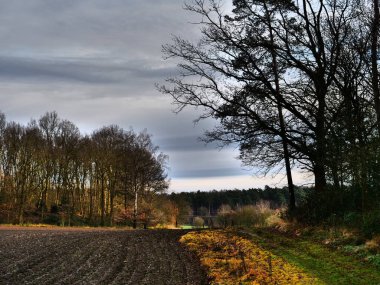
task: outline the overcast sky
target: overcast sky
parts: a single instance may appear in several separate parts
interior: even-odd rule
[[[215,124],[211,120],[194,125],[197,114],[195,110],[188,109],[177,115],[172,112],[171,99],[156,91],[154,83],[164,83],[165,78],[176,73],[175,63],[162,60],[161,45],[170,43],[172,34],[195,40],[199,36],[198,27],[189,23],[195,19],[184,10],[182,0],[154,0],[149,1],[135,0],[0,0],[0,108],[9,120],[26,123],[32,118],[37,119],[47,111],[57,111],[61,118],[69,119],[79,127],[82,133],[91,133],[94,129],[111,124],[116,124],[126,129],[133,127],[137,132],[146,128],[162,151],[169,155],[171,186],[169,191],[241,188],[284,185],[286,181],[283,176],[262,178],[252,177],[252,171],[247,171],[235,157],[239,154],[233,147],[220,150],[211,145],[206,146],[196,138]]]

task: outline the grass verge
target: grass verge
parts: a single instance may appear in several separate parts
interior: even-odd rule
[[[205,230],[203,231],[194,231],[182,236],[180,241],[186,245],[189,249],[198,255],[202,263],[208,270],[208,274],[212,284],[232,284],[276,284],[280,285],[284,284],[325,284],[320,282],[314,277],[305,273],[302,269],[287,262],[284,259],[274,255],[269,251],[264,249],[247,239],[239,236],[235,232],[219,230]]]
[[[319,243],[313,240],[313,237],[299,237],[282,233],[269,228],[270,229],[251,229],[243,235],[261,247],[277,255],[282,257],[292,264],[302,269],[306,272],[318,278],[324,284],[333,285],[337,284],[348,285],[380,285],[380,268],[369,262],[339,250],[334,249],[325,245]]]

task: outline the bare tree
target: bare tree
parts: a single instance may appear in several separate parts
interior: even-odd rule
[[[53,187],[53,176],[56,170],[56,147],[55,143],[59,125],[60,120],[56,112],[48,112],[39,119],[39,126],[43,135],[44,139],[44,147],[43,160],[45,166],[43,170],[44,174],[44,186],[41,190],[41,199],[39,203],[39,207],[41,210],[41,218],[44,219],[45,212],[49,205],[48,202],[48,195],[51,191]]]
[[[290,167],[293,163],[314,173],[316,191],[320,193],[325,191],[327,183],[327,174],[331,167],[327,156],[330,130],[336,119],[339,108],[341,97],[335,95],[339,92],[335,82],[338,67],[342,59],[342,49],[352,30],[347,29],[350,22],[354,21],[353,3],[349,1],[315,1],[303,0],[298,6],[290,1],[269,1],[243,0],[234,1],[234,10],[230,13],[223,13],[223,8],[218,1],[208,1],[196,0],[186,5],[186,9],[200,15],[202,37],[196,45],[176,36],[173,43],[162,47],[166,57],[179,59],[180,72],[178,77],[167,79],[168,85],[158,88],[161,92],[171,95],[179,111],[188,106],[202,107],[204,111],[200,118],[212,117],[218,120],[220,124],[217,128],[206,133],[208,141],[216,140],[226,143],[239,143],[242,162],[251,165],[262,165],[269,170],[284,163],[287,174],[290,194],[290,210],[295,206],[293,186]]]
[[[167,156],[161,153],[157,153],[158,149],[153,143],[149,134],[145,131],[136,136],[131,149],[130,156],[127,160],[126,163],[128,171],[127,177],[129,186],[134,198],[133,215],[133,227],[137,228],[137,221],[139,213],[139,204],[145,199],[148,204],[152,202],[152,196],[153,194],[165,191],[168,187],[165,170],[166,166]]]

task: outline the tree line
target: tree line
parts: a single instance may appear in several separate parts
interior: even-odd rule
[[[262,201],[267,201],[273,209],[281,208],[287,205],[289,200],[288,188],[272,188],[267,186],[263,189],[258,189],[254,188],[250,189],[221,190],[219,191],[215,190],[207,192],[206,191],[186,192],[164,194],[180,208],[190,209],[185,215],[189,215],[190,212],[192,216],[216,216],[219,210],[222,205],[227,205],[230,207],[235,209],[243,206],[254,205]],[[309,188],[304,188],[296,187],[297,191],[297,200],[300,204],[310,190]]]
[[[146,203],[150,203],[156,193],[161,193],[168,188],[166,169],[167,156],[158,151],[158,147],[153,144],[151,137],[146,131],[137,133],[132,130],[127,131],[115,125],[105,126],[93,131],[91,135],[82,135],[76,125],[68,120],[61,119],[56,112],[48,112],[36,120],[32,120],[25,126],[15,122],[7,122],[4,114],[0,113],[0,222],[24,224],[26,217],[29,222],[50,222],[71,225],[74,219],[78,219],[87,224],[96,225],[114,225],[115,216],[123,212],[135,227],[143,211],[140,207]]]
[[[284,215],[284,210],[288,204],[290,199],[287,187],[280,188],[265,186],[264,189],[255,188],[245,189],[221,190],[186,192],[173,193],[169,194],[165,193],[161,195],[165,197],[174,204],[178,210],[173,217],[176,219],[176,224],[213,227],[237,226],[239,225],[243,226],[264,225],[266,218],[273,215],[278,216]],[[299,207],[303,206],[314,189],[310,187],[305,187],[295,186],[296,192],[296,202]]]
[[[218,125],[205,133],[205,141],[219,141],[222,145],[236,143],[240,146],[240,159],[247,165],[261,166],[264,171],[283,168],[287,173],[289,198],[289,212],[295,212],[296,204],[292,173],[294,168],[310,171],[315,176],[314,195],[305,211],[312,218],[325,218],[332,214],[354,211],[363,215],[374,210],[380,212],[380,106],[379,75],[379,13],[378,0],[317,0],[281,1],[253,0],[233,0],[233,11],[228,11],[221,1],[192,0],[185,5],[185,9],[199,16],[201,36],[197,43],[175,36],[172,43],[162,47],[165,57],[178,59],[179,75],[167,79],[167,84],[157,88],[162,92],[171,96],[179,111],[188,106],[194,106],[204,111],[198,119],[212,117],[218,121]]]

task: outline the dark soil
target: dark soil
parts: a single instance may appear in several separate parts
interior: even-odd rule
[[[0,284],[113,284],[131,284],[135,285],[144,284],[156,285],[165,284],[181,285],[188,284],[207,284],[207,277],[197,258],[185,250],[178,242],[179,237],[187,232],[179,230],[140,230],[134,231],[126,230],[82,229],[70,229],[0,228]]]

